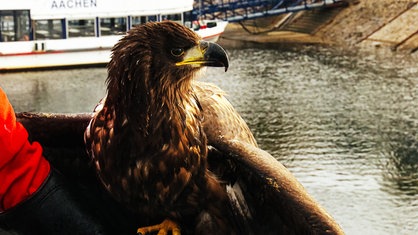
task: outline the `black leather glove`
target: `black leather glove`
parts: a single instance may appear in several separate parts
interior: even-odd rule
[[[52,169],[50,174],[43,186],[30,198],[15,207],[0,214],[0,228],[12,234],[90,234],[121,234],[123,229],[118,230],[117,218],[114,224],[108,220],[112,220],[112,215],[104,216],[104,210],[98,208],[90,203],[92,198],[92,195],[83,195],[79,189],[73,187],[71,183],[67,182],[61,174]]]

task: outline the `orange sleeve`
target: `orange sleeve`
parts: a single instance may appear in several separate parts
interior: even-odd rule
[[[23,201],[35,192],[42,184],[49,174],[50,166],[48,162],[42,155],[42,148],[38,142],[30,143],[28,140],[28,133],[21,123],[17,122],[14,111],[4,91],[0,87],[0,212],[12,207]]]

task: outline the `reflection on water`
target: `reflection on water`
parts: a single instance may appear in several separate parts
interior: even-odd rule
[[[418,228],[418,67],[416,61],[397,58],[390,60],[379,59],[374,56],[351,56],[322,49],[316,50],[289,51],[261,49],[229,50],[231,61],[230,71],[224,74],[222,69],[208,69],[205,80],[214,82],[229,93],[229,98],[249,124],[261,146],[288,167],[309,191],[336,219],[348,234],[413,234]],[[102,68],[43,72],[0,74],[0,84],[7,92],[17,111],[76,112],[86,112],[91,110],[104,93],[106,70]]]
[[[95,106],[105,93],[105,83],[107,72],[105,68],[92,68],[90,69],[58,70],[35,72],[16,73],[4,74],[0,74],[0,85],[6,92],[12,104],[17,112],[29,111],[46,112],[89,112],[93,110]]]

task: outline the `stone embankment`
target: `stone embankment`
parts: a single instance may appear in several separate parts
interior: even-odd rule
[[[357,47],[363,49],[386,49],[392,51],[399,51],[411,53],[415,53],[418,49],[418,1],[404,0],[357,0],[353,1],[348,1],[345,6],[334,7],[320,10],[308,11],[244,22],[240,24],[234,23],[229,25],[219,41],[232,46],[244,43],[259,43],[304,44],[328,44],[340,47],[349,48]]]

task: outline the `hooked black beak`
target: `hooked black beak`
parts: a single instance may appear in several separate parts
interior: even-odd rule
[[[218,67],[224,67],[226,72],[229,66],[229,59],[227,54],[225,50],[219,45],[213,42],[201,41],[199,45],[199,46],[204,53],[204,61],[206,61],[205,65],[207,66]]]
[[[194,47],[189,49],[185,54],[182,61],[176,63],[177,66],[186,65],[211,66],[209,67],[224,67],[226,72],[229,66],[229,61],[228,56],[225,50],[219,45],[215,43],[211,42],[204,41],[200,41],[198,45]]]

